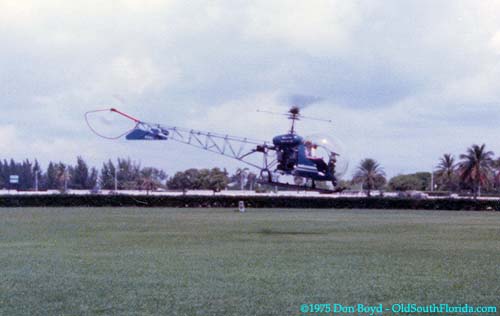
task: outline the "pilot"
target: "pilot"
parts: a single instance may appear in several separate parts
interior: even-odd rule
[[[321,172],[326,173],[328,166],[322,158],[316,156],[316,152],[318,147],[318,145],[308,141],[305,142],[306,153],[306,157],[310,160],[315,164],[318,171]]]
[[[305,145],[305,150],[306,156],[307,158],[311,158],[312,156],[312,146],[313,146],[312,142],[308,141],[306,141],[304,145]]]
[[[312,144],[310,152],[310,157],[314,159],[318,158],[316,156],[317,144]]]

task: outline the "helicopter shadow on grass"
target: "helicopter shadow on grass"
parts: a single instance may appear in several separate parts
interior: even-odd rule
[[[265,228],[258,230],[256,233],[258,234],[272,236],[293,235],[325,235],[329,233],[327,232],[313,231],[307,231],[287,230],[281,230],[266,228]]]

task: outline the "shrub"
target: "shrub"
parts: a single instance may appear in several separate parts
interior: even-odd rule
[[[316,208],[339,209],[411,209],[434,210],[500,210],[500,205],[499,201],[485,200],[459,199],[422,199],[400,198],[383,198],[379,197],[369,198],[335,198],[289,197],[250,196],[243,199],[247,206],[257,208]],[[159,196],[101,195],[28,195],[26,196],[0,196],[0,207],[74,207],[78,206],[91,207],[116,207],[120,206],[135,207],[221,207],[236,208],[242,197],[220,196]]]

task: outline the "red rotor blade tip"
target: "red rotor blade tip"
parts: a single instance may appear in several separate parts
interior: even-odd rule
[[[129,115],[114,108],[111,108],[110,111],[117,113],[138,123],[141,121]]]

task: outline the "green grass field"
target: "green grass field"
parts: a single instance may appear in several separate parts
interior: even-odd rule
[[[300,305],[306,303],[336,303],[345,305],[391,303],[500,305],[500,212],[448,212],[360,210],[249,210],[244,215],[229,209],[48,208],[2,208],[0,214],[0,315],[299,315]]]

